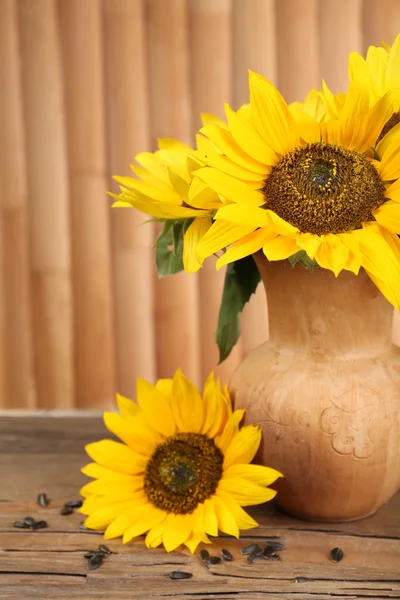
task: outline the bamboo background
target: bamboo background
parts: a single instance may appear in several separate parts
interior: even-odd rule
[[[335,91],[343,90],[347,82],[347,57],[351,49],[364,52],[370,43],[391,42],[400,30],[400,0],[374,0],[0,0],[0,184],[0,408],[100,408],[113,403],[115,391],[134,397],[136,375],[152,380],[171,375],[178,366],[199,385],[218,360],[214,338],[223,277],[210,262],[197,276],[182,274],[158,281],[154,268],[153,225],[139,226],[146,219],[134,210],[111,210],[106,190],[115,188],[111,174],[129,174],[129,165],[138,151],[155,150],[157,137],[175,137],[192,144],[203,111],[223,115],[223,102],[228,101],[236,108],[247,100],[247,68],[258,71],[278,85],[288,101],[299,100],[324,77]],[[267,338],[266,302],[261,288],[243,314],[241,341],[229,359],[216,369],[225,382],[246,353]]]

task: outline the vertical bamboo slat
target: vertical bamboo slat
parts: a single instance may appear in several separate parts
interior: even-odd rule
[[[248,75],[248,69],[260,73],[276,84],[277,74],[276,39],[275,31],[276,13],[274,0],[254,0],[250,3],[246,0],[233,0],[233,53],[234,95],[233,102],[236,110],[242,104],[249,102]],[[243,354],[246,356],[252,349],[268,339],[268,315],[265,292],[261,283],[255,294],[251,298],[249,303],[245,306],[241,320]]]
[[[153,307],[154,253],[152,247],[153,239],[152,226],[148,223],[142,226],[147,217],[132,209],[115,209],[111,211],[116,302],[116,334],[118,390],[125,395],[135,396],[137,375],[153,381],[156,376]],[[138,0],[105,0],[105,54],[109,160],[110,174],[130,174],[128,165],[133,162],[136,153],[149,149],[149,130],[147,100],[147,84],[142,2]]]
[[[189,84],[187,13],[186,0],[171,0],[167,3],[156,0],[147,0],[146,4],[149,87],[150,127],[153,149],[157,148],[157,137],[172,137],[191,145],[191,122]],[[157,349],[157,371],[159,377],[170,377],[178,367],[195,383],[200,384],[200,353],[198,307],[198,277],[183,272],[170,277],[156,280],[155,310]]]
[[[2,141],[0,162],[1,242],[2,277],[1,294],[4,302],[3,313],[3,349],[0,361],[4,369],[5,386],[0,397],[0,406],[5,397],[14,408],[33,408],[35,404],[35,395],[33,371],[33,354],[32,350],[30,278],[27,203],[27,192],[24,127],[22,112],[22,95],[20,75],[20,59],[18,43],[18,17],[16,0],[4,0],[0,5],[0,63],[2,67],[2,84],[4,92],[0,94],[0,137]]]
[[[113,314],[110,261],[109,200],[106,195],[105,130],[103,98],[102,47],[102,33],[103,17],[101,0],[61,0],[59,4],[63,49],[70,187],[72,256],[75,327],[75,346],[76,398],[78,406],[92,407],[110,405],[115,393],[115,352],[112,320]]]
[[[311,88],[320,86],[319,46],[318,41],[318,0],[280,0],[276,3],[277,11],[277,29],[276,34],[278,42],[278,82],[280,91],[288,102],[297,101],[302,101]]]
[[[55,0],[19,0],[19,18],[21,46],[24,108],[27,156],[27,177],[29,192],[29,210],[31,243],[34,344],[35,367],[38,390],[38,404],[42,407],[71,407],[74,401],[72,302],[68,197],[68,176],[65,131],[65,116],[63,100],[59,34]]]
[[[319,26],[320,34],[321,72],[322,76],[327,82],[332,91],[336,93],[346,91],[348,83],[348,57],[351,51],[362,52],[362,0],[327,0],[320,0],[320,22]]]
[[[194,131],[201,125],[199,113],[206,112],[223,116],[223,106],[226,101],[231,102],[232,89],[231,34],[231,0],[189,0],[190,23],[191,79],[192,107]],[[214,257],[208,259],[200,272],[200,319],[201,365],[203,379],[216,367],[218,360],[218,352],[215,340],[215,335],[224,278],[225,268],[216,273]],[[239,342],[228,359],[216,370],[224,382],[228,381],[234,369],[241,360],[241,342]]]
[[[378,45],[382,42],[392,44],[395,38],[400,32],[400,2],[397,0],[379,0],[379,2],[372,0],[363,0],[363,24],[364,38],[363,49],[365,53],[369,45]]]

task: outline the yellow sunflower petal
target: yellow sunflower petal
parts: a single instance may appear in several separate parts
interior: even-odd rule
[[[195,175],[216,192],[227,198],[233,202],[250,206],[259,206],[265,203],[265,199],[263,193],[252,188],[244,182],[237,179],[212,167],[205,167],[196,171]]]
[[[220,385],[219,380],[215,381],[214,378],[214,373],[212,372],[207,379],[204,386],[203,396],[204,402],[204,409],[205,415],[201,433],[206,434],[211,438],[213,438],[216,432],[219,430],[224,413],[221,398]]]
[[[390,51],[386,71],[386,85],[390,88],[400,88],[400,76],[399,72],[400,58],[400,36],[398,35]]]
[[[261,430],[255,426],[244,426],[235,436],[227,449],[225,453],[224,465],[224,469],[228,469],[231,465],[244,463],[245,464],[249,463],[254,457],[259,447],[261,440]]]
[[[201,433],[205,415],[203,401],[197,389],[183,374],[179,368],[173,379],[173,397],[174,401],[172,405],[173,414],[179,431],[185,432]]]
[[[173,378],[161,378],[156,382],[155,386],[157,390],[169,399],[172,399]]]
[[[299,248],[304,250],[311,259],[314,259],[317,251],[321,243],[322,238],[317,235],[309,233],[299,233],[296,237],[296,241]]]
[[[122,473],[131,474],[140,474],[145,468],[148,460],[143,456],[134,452],[128,447],[112,440],[105,439],[97,442],[91,443],[85,446],[86,453],[96,462],[105,467]]]
[[[394,180],[400,177],[400,163],[399,159],[400,143],[400,123],[391,129],[377,146],[377,151],[381,159],[380,172],[380,176],[383,181],[389,181]]]
[[[268,260],[273,261],[286,259],[296,253],[299,249],[296,242],[296,238],[290,238],[282,236],[278,236],[268,241],[263,247],[263,251]]]
[[[253,231],[254,227],[235,225],[229,222],[220,220],[214,222],[210,229],[206,233],[198,244],[196,253],[198,261],[203,262],[207,257],[212,255]]]
[[[342,146],[350,150],[355,150],[359,149],[364,150],[366,137],[368,133],[366,130],[366,121],[369,110],[369,104],[370,100],[368,87],[359,83],[351,82],[349,86],[344,106],[339,117],[340,129],[340,138]]]
[[[264,487],[255,483],[242,478],[237,477],[235,478],[223,478],[219,483],[218,489],[229,494],[242,506],[250,506],[267,502],[274,498],[277,492],[269,488]]]
[[[251,464],[235,464],[226,469],[222,478],[232,478],[239,477],[263,486],[268,486],[275,482],[278,478],[282,477],[282,474],[276,470],[269,467]]]
[[[372,213],[379,224],[388,230],[394,233],[400,233],[400,203],[395,201],[388,201]]]
[[[104,534],[104,539],[114,539],[121,536],[137,522],[137,515],[142,514],[144,506],[152,506],[144,499],[142,505],[135,506],[134,508],[130,507],[119,514],[108,526]]]
[[[214,495],[211,501],[214,503],[215,511],[218,521],[218,529],[222,532],[233,536],[237,538],[239,537],[239,529],[236,521],[232,513],[225,502],[220,496]]]
[[[114,480],[123,479],[131,476],[116,471],[111,469],[106,468],[94,462],[88,464],[81,469],[81,472],[85,475],[92,478],[99,479],[101,478],[105,480]]]
[[[136,403],[124,396],[117,394],[116,397],[117,405],[122,418],[130,420],[134,418],[140,413],[140,409],[137,403]]]
[[[243,205],[235,204],[231,204],[223,207],[218,210],[215,216],[215,219],[225,220],[238,225],[255,228],[268,226],[270,222],[267,211],[258,207],[247,207]]]
[[[352,233],[354,232],[347,232],[349,233],[337,234],[342,243],[347,247],[349,251],[347,261],[343,268],[352,272],[356,275],[358,275],[362,262],[362,257],[360,252],[359,243],[357,236]]]
[[[212,499],[207,499],[204,503],[204,529],[206,533],[214,537],[218,536],[218,520],[214,503]]]
[[[385,196],[390,199],[397,202],[400,202],[400,178],[399,178],[386,189]]]
[[[246,168],[236,163],[226,156],[208,151],[204,152],[197,152],[196,155],[201,162],[233,177],[236,177],[245,181],[251,181],[260,182],[259,187],[262,187],[262,183],[265,179],[268,169],[262,174],[252,171],[250,171]]]
[[[254,528],[258,526],[258,523],[249,515],[243,509],[237,501],[231,494],[227,493],[220,489],[219,488],[217,494],[224,502],[229,509],[235,520],[240,530],[246,530]]]
[[[234,243],[218,260],[216,264],[217,270],[229,263],[236,261],[253,254],[262,248],[269,240],[274,238],[277,234],[275,232],[271,232],[268,228],[261,228],[251,233]]]
[[[321,242],[315,253],[315,258],[319,265],[324,268],[333,271],[336,277],[345,266],[348,258],[349,250],[342,242],[340,238],[335,234],[328,234],[321,237]]]
[[[214,142],[219,149],[229,158],[243,168],[254,173],[257,173],[265,177],[268,172],[268,167],[265,165],[251,158],[235,140],[231,131],[213,124],[205,127],[200,131]],[[227,107],[227,111],[232,110]]]
[[[143,476],[127,476],[115,480],[105,479],[98,479],[88,483],[81,488],[80,493],[84,498],[93,494],[106,495],[110,489],[110,485],[114,485],[119,488],[117,489],[124,493],[133,493],[142,490],[144,485]]]
[[[123,543],[129,543],[134,538],[147,532],[153,528],[160,526],[166,520],[167,513],[148,503],[136,512],[134,523],[127,528],[123,534]]]
[[[197,208],[211,210],[215,210],[221,207],[223,204],[220,198],[216,192],[212,190],[202,181],[198,178],[194,177],[189,190],[189,204]]]
[[[234,437],[239,431],[239,425],[244,416],[245,412],[244,410],[236,410],[230,417],[221,435],[214,439],[215,443],[221,450],[224,455],[232,441]]]
[[[135,452],[147,455],[151,454],[157,443],[157,437],[153,436],[152,438],[142,441],[143,434],[139,437],[135,435],[135,429],[132,425],[131,421],[128,421],[122,418],[122,416],[116,413],[106,411],[103,415],[104,422],[107,429],[115,435]]]
[[[170,404],[163,394],[162,394],[151,384],[138,376],[137,381],[137,397],[138,403],[142,411],[148,425],[157,432],[166,437],[173,435],[176,430],[175,424]]]
[[[191,514],[176,514],[169,513],[166,518],[165,522],[163,524],[164,528],[163,537],[163,543],[167,552],[170,552],[176,549],[188,539],[192,530],[192,523],[193,519]]]
[[[102,530],[106,528],[121,512],[127,509],[131,506],[131,500],[123,500],[125,501],[116,502],[105,507],[94,511],[86,518],[84,522],[85,526],[89,529],[98,530]]]
[[[298,141],[295,133],[296,129],[294,120],[285,101],[273,84],[263,77],[255,73],[250,71],[249,76],[250,101],[254,122],[260,134],[267,144],[276,152],[282,155],[286,154],[294,149]]]
[[[201,268],[201,263],[197,260],[196,253],[197,245],[204,236],[212,224],[212,220],[209,218],[200,218],[194,220],[186,231],[184,236],[183,257],[183,263],[186,273],[193,273],[197,271]]]
[[[202,543],[210,544],[211,542],[207,536],[206,534],[198,534],[192,533],[188,539],[183,543],[188,547],[192,554],[194,554],[199,544]]]
[[[151,529],[147,534],[145,539],[145,543],[147,548],[155,548],[162,544],[164,528],[164,523],[156,526]]]

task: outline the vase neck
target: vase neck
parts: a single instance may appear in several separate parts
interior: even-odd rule
[[[293,269],[288,261],[269,262],[260,252],[254,258],[258,267],[267,294],[269,321],[270,341],[282,347],[304,347],[305,350],[323,354],[327,352],[336,354],[353,353],[377,354],[391,343],[391,333],[393,309],[389,302],[385,299],[363,269],[358,276],[344,270],[336,279],[332,272],[317,267],[312,274],[297,263]]]

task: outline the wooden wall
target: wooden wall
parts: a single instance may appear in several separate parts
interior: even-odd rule
[[[151,379],[171,375],[178,366],[198,384],[218,362],[214,338],[223,277],[210,261],[197,277],[183,274],[157,281],[151,244],[155,233],[142,215],[134,211],[112,210],[105,190],[115,188],[111,174],[127,174],[136,152],[154,149],[158,137],[176,137],[191,144],[202,111],[222,114],[224,100],[236,107],[247,100],[247,68],[261,72],[278,85],[288,100],[302,99],[310,87],[319,86],[322,75],[337,92],[345,87],[347,79],[347,56],[350,50],[364,51],[369,43],[391,42],[400,30],[400,0],[372,0],[0,0],[0,297],[0,408],[99,408],[112,403],[115,391],[134,396],[136,374]],[[217,369],[225,381],[242,357],[267,337],[266,303],[261,289],[243,315],[241,341],[231,357]]]

